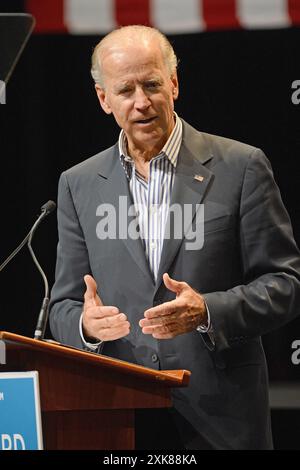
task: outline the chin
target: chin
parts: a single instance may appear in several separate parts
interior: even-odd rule
[[[155,129],[156,130],[149,130],[147,133],[147,130],[142,131],[136,136],[137,138],[140,137],[144,143],[146,141],[150,143],[151,141],[154,144],[158,142],[163,138],[164,134],[159,130]]]

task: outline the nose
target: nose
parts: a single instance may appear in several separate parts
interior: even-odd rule
[[[149,98],[145,92],[142,87],[138,87],[135,91],[135,102],[134,104],[136,109],[143,110],[147,109],[151,104]]]

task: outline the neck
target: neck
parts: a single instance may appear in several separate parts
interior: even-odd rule
[[[136,163],[144,164],[150,161],[150,160],[158,155],[163,147],[163,144],[162,146],[158,146],[147,149],[144,148],[142,149],[132,146],[128,146],[128,153],[135,162]]]

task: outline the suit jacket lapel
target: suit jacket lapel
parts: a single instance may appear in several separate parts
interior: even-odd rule
[[[104,203],[109,203],[114,207],[116,212],[117,234],[117,239],[122,232],[121,239],[127,249],[135,262],[152,283],[154,285],[153,277],[146,259],[144,248],[141,239],[133,239],[128,236],[128,207],[134,204],[130,193],[128,181],[126,175],[119,159],[117,144],[112,151],[111,148],[107,155],[102,159],[98,173],[101,178],[101,197]],[[120,228],[120,213],[123,222]],[[134,220],[134,215],[130,219]]]
[[[208,147],[202,135],[184,122],[183,135],[183,142],[179,153],[170,207],[178,204],[181,208],[181,213],[184,214],[184,206],[189,203],[192,215],[190,219],[192,221],[196,213],[197,207],[202,201],[213,179],[213,173],[203,165],[213,157],[212,153]],[[174,227],[171,222],[169,213],[168,221],[166,226],[170,228],[170,233],[165,235],[156,285],[157,290],[162,282],[162,275],[167,272],[183,241],[185,235],[191,224],[182,229],[182,237],[178,238],[174,238]],[[178,237],[178,229],[175,234]]]

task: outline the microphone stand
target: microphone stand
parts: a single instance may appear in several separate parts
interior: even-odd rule
[[[28,241],[27,245],[30,252],[32,258],[35,264],[43,279],[44,284],[45,292],[36,327],[34,334],[34,339],[38,340],[42,340],[44,337],[47,322],[49,313],[49,286],[47,278],[41,266],[36,257],[31,245],[34,234],[39,224],[44,217],[48,215],[47,211],[43,211],[33,226],[29,234]]]

